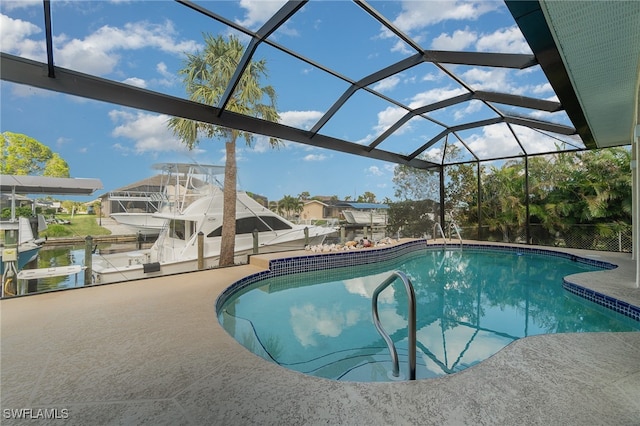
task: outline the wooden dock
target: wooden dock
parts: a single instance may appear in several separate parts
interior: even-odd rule
[[[106,243],[116,244],[119,243],[134,243],[138,242],[138,235],[134,234],[127,235],[106,235],[92,236],[92,240],[93,244]],[[45,241],[44,246],[56,246],[79,245],[86,243],[86,237],[76,236],[78,237],[59,237],[49,238]],[[147,242],[155,240],[155,236],[153,239],[143,240],[141,242]]]

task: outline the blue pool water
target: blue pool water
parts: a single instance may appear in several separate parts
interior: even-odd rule
[[[268,278],[245,288],[230,296],[218,311],[219,321],[228,332],[251,351],[286,368],[325,378],[354,381],[388,381],[392,365],[388,348],[372,323],[371,300],[374,291],[394,269],[405,272],[415,288],[417,308],[417,379],[435,377],[457,372],[484,360],[517,339],[527,336],[552,333],[614,331],[640,331],[639,322],[563,290],[563,277],[576,273],[594,271],[600,268],[563,258],[523,252],[464,249],[460,250],[420,250],[391,261],[380,262],[360,267],[347,267]],[[401,373],[407,372],[407,298],[402,282],[398,280],[381,293],[379,299],[379,315],[383,326],[397,346]]]

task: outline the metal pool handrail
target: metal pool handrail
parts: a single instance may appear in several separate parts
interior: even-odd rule
[[[378,312],[378,295],[399,277],[403,281],[408,297],[408,326],[409,372],[409,380],[416,380],[416,304],[414,288],[406,274],[400,271],[395,271],[388,278],[375,289],[372,298],[372,307],[373,321],[376,328],[387,344],[391,354],[393,365],[393,377],[399,377],[399,364],[397,352],[393,341],[383,328],[380,322]]]
[[[439,230],[442,236],[445,247],[446,245],[446,237],[442,227],[440,224],[441,223],[436,222],[434,225],[434,232],[433,230],[434,237],[435,239],[436,231],[437,230]]]
[[[456,223],[457,222],[451,221],[450,226],[450,240],[452,234],[451,229],[453,229],[457,235],[461,246],[462,246],[463,243],[461,235],[458,227]]]

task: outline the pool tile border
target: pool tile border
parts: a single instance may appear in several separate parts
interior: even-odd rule
[[[306,272],[353,266],[359,266],[391,260],[418,250],[427,249],[441,249],[446,247],[457,248],[459,245],[427,244],[427,240],[415,240],[408,242],[382,247],[349,251],[322,253],[318,253],[273,259],[269,261],[269,269],[246,277],[232,284],[219,295],[216,301],[216,312],[219,312],[228,297],[238,291],[254,283],[268,278]],[[640,321],[640,308],[631,304],[570,282],[563,278],[563,286],[567,291],[638,321]],[[553,250],[516,246],[473,244],[463,243],[462,248],[491,251],[499,250],[520,253],[538,254],[548,256],[566,258],[578,262],[605,269],[614,269],[618,266],[609,262],[583,257],[568,253]]]
[[[586,288],[576,284],[569,282],[566,279],[562,281],[564,289],[578,296],[593,302],[638,321],[640,321],[640,307],[628,303],[610,296],[608,296],[594,290]]]

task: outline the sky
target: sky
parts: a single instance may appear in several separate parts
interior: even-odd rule
[[[224,165],[224,144],[221,140],[204,139],[190,152],[167,127],[167,116],[1,81],[0,86],[0,131],[19,133],[35,138],[68,162],[72,178],[99,178],[105,188],[84,201],[154,175],[152,164],[166,162],[191,162]],[[55,65],[174,96],[187,98],[179,71],[184,64],[185,53],[195,54],[203,47],[203,34],[245,36],[172,1],[71,1],[55,0],[51,2]],[[356,198],[367,191],[376,195],[377,201],[394,200],[394,164],[286,141],[275,151],[263,137],[256,137],[250,147],[238,141],[238,188],[278,200],[287,195],[308,194]],[[312,0],[272,36],[275,41],[355,81],[415,53],[404,42],[392,36],[351,2]],[[526,53],[531,52],[503,1],[399,1],[370,3],[426,49]],[[266,58],[270,83],[276,90],[281,123],[309,129],[349,86],[318,68],[290,58],[263,43],[254,57]],[[42,1],[17,0],[0,2],[0,45],[3,52],[46,63],[44,15]],[[370,142],[403,115],[392,104],[359,91],[322,130],[324,134],[361,143]],[[374,89],[416,107],[461,94],[460,87],[444,80],[443,73],[427,62],[375,84]],[[541,72],[487,69],[458,66],[454,69],[477,89],[513,92],[542,99],[557,99]],[[204,7],[255,31],[284,3],[275,1],[199,1]],[[502,142],[505,130],[486,128],[468,136],[476,151],[490,155],[511,154],[517,149]],[[401,143],[409,153],[435,133],[428,125],[412,121],[384,144],[392,151]],[[490,115],[475,102],[433,113],[435,118],[451,125],[474,113],[480,119]],[[541,150],[558,141],[530,139],[533,150]],[[564,116],[550,119],[567,125]]]

